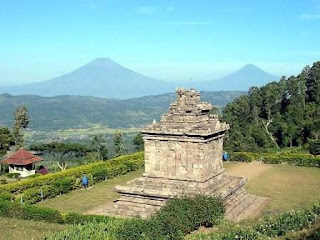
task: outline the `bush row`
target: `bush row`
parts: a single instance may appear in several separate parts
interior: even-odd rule
[[[298,153],[264,153],[258,154],[260,153],[242,152],[235,152],[231,154],[230,160],[233,161],[247,162],[251,162],[255,160],[261,161],[265,163],[272,164],[279,164],[284,163],[297,166],[318,167],[320,167],[320,157],[316,157],[310,154]]]
[[[267,155],[262,155],[262,160],[264,163],[273,164],[279,164],[283,163],[297,166],[316,167],[320,167],[320,157],[315,157],[311,155],[305,154],[265,154]]]
[[[233,153],[232,153],[230,157],[230,161],[248,162],[251,162],[255,160],[259,159],[259,154],[255,153],[247,152],[235,152]]]
[[[315,204],[311,210],[307,210],[301,211],[298,210],[274,216],[269,216],[265,217],[262,221],[253,225],[249,227],[236,227],[225,232],[221,233],[217,233],[196,235],[196,238],[204,239],[223,240],[227,240],[232,239],[236,240],[245,239],[249,239],[253,240],[260,239],[268,239],[283,236],[289,232],[296,231],[309,227],[316,223],[320,221],[320,204]]]
[[[25,202],[34,203],[46,198],[54,197],[57,195],[69,192],[74,189],[81,187],[81,177],[85,174],[90,178],[88,183],[93,184],[109,178],[112,178],[143,167],[144,162],[143,157],[143,152],[140,152],[130,155],[121,156],[107,161],[103,161],[69,169],[60,172],[49,174],[35,178],[32,178],[0,186],[0,193],[8,192],[14,194],[20,194]]]
[[[63,214],[57,210],[26,204],[21,204],[17,202],[12,202],[4,199],[0,199],[0,216],[3,217],[23,219],[28,220],[43,221],[51,223],[70,224],[82,224],[93,221],[106,223],[110,221],[113,217],[94,215],[84,215],[75,213],[71,213]]]

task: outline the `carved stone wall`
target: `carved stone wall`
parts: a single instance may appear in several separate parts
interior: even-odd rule
[[[174,179],[188,180],[201,181],[201,182],[211,178],[215,173],[222,170],[222,138],[218,138],[207,142],[191,141],[167,140],[145,140],[145,172],[147,176]]]
[[[177,89],[177,101],[170,105],[169,113],[162,116],[159,124],[155,121],[142,130],[145,146],[145,172],[143,176],[129,182],[124,186],[116,186],[116,190],[121,196],[113,205],[106,208],[105,212],[112,215],[148,217],[163,206],[167,200],[184,195],[202,194],[220,196],[224,199],[227,209],[227,217],[233,219],[237,218],[239,220],[254,212],[265,202],[265,198],[261,198],[248,194],[243,187],[245,182],[245,178],[229,176],[225,171],[222,163],[223,139],[225,132],[229,129],[228,125],[219,121],[218,116],[209,113],[213,105],[200,101],[200,93],[194,90]]]

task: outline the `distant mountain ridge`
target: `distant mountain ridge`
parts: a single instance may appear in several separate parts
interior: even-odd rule
[[[134,97],[140,97],[148,95],[153,95],[166,93],[174,91],[175,87],[184,83],[173,83],[147,77],[142,75],[122,66],[108,58],[98,58],[71,72],[47,81],[17,86],[12,86],[0,87],[0,93],[7,93],[15,95],[30,94],[44,96],[73,95],[90,96],[109,98],[119,98],[126,99]],[[271,81],[277,80],[278,77],[268,73],[253,65],[247,65],[242,68],[222,78],[210,81],[195,82],[192,84],[197,90],[210,91],[246,91],[252,86],[261,86]],[[189,84],[184,85],[189,86]]]
[[[125,98],[138,97],[153,94],[159,94],[169,92],[174,90],[175,86],[174,84],[159,80],[150,78],[142,75],[124,67],[107,58],[98,58],[85,65],[69,73],[53,79],[41,82],[9,87],[0,87],[0,93],[7,93],[15,95],[27,94],[31,94],[43,96],[74,95],[89,96],[115,98]]]
[[[205,81],[194,84],[197,88],[202,90],[205,89],[208,91],[217,91],[221,90],[228,91],[247,91],[250,87],[255,86],[260,87],[272,81],[279,80],[279,77],[268,73],[262,70],[256,66],[252,64],[248,64],[236,71],[228,75],[221,78],[209,81]]]
[[[154,119],[159,120],[160,116],[167,111],[171,102],[175,101],[176,97],[176,93],[168,93],[166,94],[148,96],[123,100],[117,99],[110,99],[81,96],[70,96],[42,97],[34,95],[27,95],[13,96],[9,94],[0,94],[0,126],[13,126],[13,114],[16,108],[23,105],[27,107],[30,118],[30,130],[59,130],[73,128],[73,129],[82,128],[89,128],[97,124],[104,127],[115,128],[141,127],[152,122]],[[247,92],[224,92],[201,92],[201,99],[221,108],[241,95]]]

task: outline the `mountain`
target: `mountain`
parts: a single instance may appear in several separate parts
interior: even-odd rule
[[[189,86],[189,83],[172,83],[150,78],[142,75],[120,65],[108,58],[98,58],[79,68],[74,71],[53,79],[41,82],[16,86],[0,87],[0,93],[8,93],[14,95],[32,94],[42,96],[74,95],[89,96],[108,98],[118,98],[127,99],[129,98],[160,94],[171,92],[178,86]],[[261,86],[271,81],[277,80],[279,78],[266,72],[253,65],[246,65],[237,71],[219,79],[210,81],[194,82],[193,85],[196,89],[206,91],[246,91],[252,86]]]
[[[264,85],[272,81],[276,81],[280,78],[266,72],[262,70],[256,66],[251,64],[249,64],[236,71],[228,75],[221,78],[215,80],[199,82],[194,84],[197,89],[209,91],[216,91],[220,90],[229,91],[248,91],[249,87],[255,86],[259,87]]]
[[[117,128],[140,127],[150,123],[155,119],[158,120],[162,114],[168,111],[169,105],[177,98],[175,93],[164,94],[123,100],[80,96],[70,96],[42,97],[34,95],[28,95],[14,96],[7,94],[0,95],[0,126],[12,126],[13,122],[13,114],[16,108],[22,105],[27,107],[30,118],[30,126],[31,130],[51,130],[85,128],[89,128],[95,125],[99,125],[111,128]],[[201,100],[209,102],[220,108],[246,92],[201,92]]]
[[[153,94],[159,94],[169,92],[174,90],[176,86],[174,84],[144,76],[122,66],[107,58],[98,58],[79,68],[72,72],[53,79],[41,82],[17,86],[5,87],[0,87],[0,93],[9,93],[14,95],[29,94],[33,94],[42,96],[75,95],[116,98],[123,98],[138,97]]]

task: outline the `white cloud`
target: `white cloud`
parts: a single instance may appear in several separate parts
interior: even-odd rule
[[[306,20],[320,20],[320,14],[313,14],[306,13],[302,14],[300,14],[297,16],[301,19]]]

